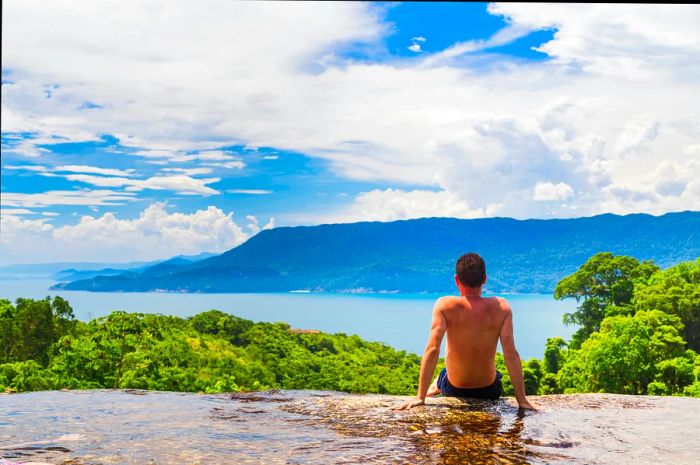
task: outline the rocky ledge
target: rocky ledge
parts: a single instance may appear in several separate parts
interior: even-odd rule
[[[427,405],[401,412],[390,410],[405,398],[396,396],[358,395],[319,391],[274,391],[213,395],[135,391],[99,390],[91,391],[57,391],[0,395],[0,463],[83,464],[212,464],[224,463],[307,464],[473,464],[514,463],[549,464],[672,463],[676,465],[698,463],[700,444],[694,437],[700,429],[700,400],[691,398],[645,397],[598,394],[545,396],[533,398],[542,410],[538,413],[519,413],[511,398],[493,402],[444,398],[430,399]]]

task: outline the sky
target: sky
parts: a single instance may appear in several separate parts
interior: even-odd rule
[[[264,229],[283,226],[438,217],[570,218],[607,213],[625,214],[699,210],[700,201],[700,5],[299,2],[55,1],[10,0],[3,2],[2,73],[2,130],[0,264],[64,261],[122,262],[228,250]]]

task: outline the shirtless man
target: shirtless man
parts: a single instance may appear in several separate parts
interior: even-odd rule
[[[398,410],[408,409],[425,404],[425,399],[436,395],[490,399],[498,399],[502,392],[501,375],[495,368],[495,358],[498,339],[500,338],[506,365],[514,388],[516,400],[521,409],[536,410],[527,400],[525,393],[521,360],[514,344],[512,312],[507,300],[499,297],[482,298],[481,291],[486,279],[485,262],[477,253],[468,253],[459,258],[456,267],[455,281],[461,296],[448,296],[439,298],[434,305],[429,340],[422,359],[417,399],[408,401],[393,409]],[[438,359],[443,336],[447,331],[446,367],[429,387]]]

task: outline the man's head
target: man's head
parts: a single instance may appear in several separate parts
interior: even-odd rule
[[[486,282],[486,274],[485,263],[481,256],[476,253],[471,252],[463,255],[457,260],[455,279],[458,286],[461,284],[462,286],[472,288],[479,288]]]

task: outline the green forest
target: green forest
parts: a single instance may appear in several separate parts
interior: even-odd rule
[[[356,335],[295,332],[287,323],[257,323],[212,309],[189,318],[117,311],[86,323],[76,319],[68,302],[59,296],[41,300],[17,299],[14,303],[0,299],[0,390],[10,392],[58,389],[124,388],[213,393],[274,388],[333,390],[357,393],[415,394],[420,366],[420,356],[379,343],[365,341]],[[526,389],[529,395],[586,392],[700,396],[700,258],[662,270],[651,261],[638,262],[635,258],[604,253],[593,255],[574,273],[558,282],[553,298],[570,300],[575,311],[564,316],[564,322],[579,328],[569,342],[557,337],[548,338],[543,358],[523,361]],[[504,375],[504,394],[513,394],[502,355],[498,354],[497,366]]]

